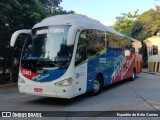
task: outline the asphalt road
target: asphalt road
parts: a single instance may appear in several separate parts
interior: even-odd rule
[[[85,94],[69,100],[63,99],[52,98],[36,96],[28,95],[19,93],[16,85],[7,87],[0,87],[0,111],[55,111],[105,111],[139,111],[137,110],[146,111],[154,111],[156,112],[160,110],[160,76],[151,74],[143,73],[137,75],[135,81],[132,81],[126,80],[110,86],[105,87],[99,96],[90,96],[87,94]],[[73,120],[78,118],[76,118],[71,115],[66,114],[66,116],[54,118],[57,119],[69,120],[71,119]],[[144,120],[149,119],[147,120],[154,119],[160,119],[159,117],[152,117],[146,118],[142,117],[138,118],[141,120],[144,119]],[[77,119],[82,119],[91,120],[97,119],[97,118],[91,117],[80,117]],[[126,120],[131,119],[135,119],[130,117],[125,117],[122,118]],[[112,117],[109,119],[116,119],[120,120],[122,119],[121,117],[113,118]],[[99,117],[98,118],[99,119],[105,119],[102,117],[103,118]],[[52,118],[46,118],[49,119],[54,119]],[[98,116],[103,116],[102,114]]]

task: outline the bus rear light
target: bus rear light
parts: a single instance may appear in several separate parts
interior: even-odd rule
[[[70,78],[63,80],[59,82],[55,83],[55,86],[67,86],[71,85],[73,80],[71,79],[73,78]]]
[[[25,79],[24,81],[21,77],[18,77],[18,82],[21,83],[25,83]]]

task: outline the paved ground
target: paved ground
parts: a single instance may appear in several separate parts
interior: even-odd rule
[[[146,73],[156,75],[160,76],[160,73],[158,72],[148,72],[150,71],[146,68],[142,70],[145,74]]]
[[[96,96],[82,95],[77,97],[70,100],[63,99],[49,98],[29,95],[21,94],[19,93],[16,85],[12,85],[7,87],[1,86],[0,89],[0,111],[101,111],[101,114],[98,113],[94,116],[100,116],[98,117],[74,117],[74,114],[70,113],[63,117],[54,118],[55,119],[72,120],[83,119],[87,120],[104,119],[104,114],[108,112],[105,111],[138,111],[136,110],[151,111],[156,112],[160,110],[160,76],[144,72],[140,74],[139,74],[136,79],[135,81],[126,81],[128,80],[109,86],[105,87],[100,95]],[[155,119],[159,120],[160,118],[158,117],[148,117],[150,118],[142,117],[138,118],[128,117],[123,118],[119,117],[113,118],[115,117],[105,117],[105,119],[116,119],[120,120],[125,119],[127,120],[132,119],[146,120]],[[52,118],[46,118],[47,119],[54,119]],[[44,117],[42,120],[45,119]]]

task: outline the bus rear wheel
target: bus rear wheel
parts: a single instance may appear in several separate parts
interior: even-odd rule
[[[136,74],[136,70],[134,69],[133,68],[131,80],[132,81],[136,80],[135,79]]]
[[[102,87],[102,79],[99,75],[95,80],[93,86],[93,90],[91,94],[94,95],[99,95],[100,91],[101,93]]]

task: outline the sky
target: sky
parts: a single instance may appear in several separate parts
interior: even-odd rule
[[[140,11],[137,13],[141,14],[146,11],[150,9],[154,9],[155,8],[155,4],[158,5],[160,5],[160,0],[62,0],[61,4],[59,5],[64,8],[63,9],[68,11],[72,10],[79,14],[82,14],[87,15],[87,16],[100,21],[102,23],[107,26],[112,25],[115,23],[116,19],[117,16],[121,16],[121,13],[126,13],[130,12],[131,13],[135,13],[133,12],[137,9]]]

